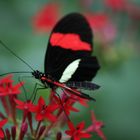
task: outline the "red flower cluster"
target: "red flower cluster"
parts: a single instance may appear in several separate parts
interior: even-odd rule
[[[104,140],[106,140],[106,138],[101,129],[104,125],[103,122],[96,120],[95,116],[93,111],[91,111],[91,115],[92,123],[86,130],[88,132],[93,132],[98,133],[96,134]]]
[[[58,107],[58,105],[56,104],[52,104],[46,105],[46,104],[43,98],[41,96],[38,101],[38,104],[36,106],[32,107],[31,106],[31,110],[33,113],[34,111],[36,115],[35,116],[35,117],[37,121],[41,121],[45,119],[49,119],[47,120],[54,122],[56,121],[56,117],[57,116],[53,115],[53,113]]]
[[[83,122],[79,123],[75,128],[72,122],[68,122],[68,127],[69,125],[70,130],[66,130],[65,133],[69,135],[70,135],[73,140],[80,140],[82,138],[90,138],[91,136],[89,133],[85,132],[84,132],[83,128],[84,130],[85,122]]]
[[[91,26],[91,27],[96,35],[96,36],[101,43],[101,40],[106,40],[104,41],[109,42],[115,39],[117,32],[117,30],[114,24],[113,24],[108,16],[109,15],[107,15],[103,13],[98,13],[94,14],[90,13],[92,14],[86,14],[86,16]]]
[[[49,3],[51,4],[44,5],[37,13],[33,18],[33,25],[35,30],[40,32],[44,32],[48,31],[53,27],[57,20],[59,15],[59,5],[55,3],[55,4],[53,3]]]
[[[18,94],[20,93],[20,89],[19,89],[23,83],[19,83],[15,85],[13,85],[12,75],[10,75],[0,80],[0,87],[2,95],[0,98],[2,102],[3,108],[4,108],[6,112],[6,116],[1,112],[0,111],[0,116],[2,119],[0,122],[0,138],[4,140],[6,139],[10,140],[11,138],[14,139],[18,138],[19,140],[23,140],[26,136],[29,140],[31,137],[38,140],[44,139],[46,137],[52,138],[55,134],[57,140],[67,139],[71,138],[73,140],[79,140],[82,138],[90,138],[92,132],[96,133],[104,140],[105,140],[105,137],[103,133],[100,129],[102,128],[103,124],[102,122],[96,121],[93,111],[92,114],[92,123],[88,128],[84,128],[85,124],[85,122],[84,121],[75,126],[70,118],[71,111],[75,112],[79,112],[79,110],[78,109],[74,107],[74,104],[78,102],[82,105],[87,107],[87,104],[88,100],[82,99],[80,97],[70,94],[70,92],[66,91],[64,91],[60,94],[56,93],[56,91],[52,90],[50,95],[49,102],[47,105],[45,101],[42,96],[38,100],[37,104],[34,104],[31,100],[23,101],[18,99],[17,92]],[[61,131],[55,131],[60,129],[64,124],[68,124],[69,130],[66,130],[67,137],[63,136]],[[16,113],[16,109],[20,109],[23,113],[22,120],[20,121]],[[9,122],[7,123],[13,122],[14,125],[10,128],[8,128],[4,129],[3,127],[7,122]],[[8,101],[5,98],[8,97]],[[10,107],[8,103],[8,102],[10,103]],[[8,121],[8,120],[12,120],[13,121]],[[29,127],[30,131],[28,129]]]
[[[23,82],[21,82],[15,85],[13,85],[13,80],[11,79],[12,77],[12,75],[9,75],[4,78],[0,79],[0,96],[12,95],[16,94],[20,94],[20,92],[19,88],[23,85]]]

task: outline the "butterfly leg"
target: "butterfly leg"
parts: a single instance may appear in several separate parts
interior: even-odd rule
[[[34,103],[34,101],[36,97],[36,95],[39,90],[45,89],[47,88],[43,85],[38,83],[36,83],[34,87],[33,93],[32,94],[30,98],[30,100],[32,100]],[[39,86],[41,87],[38,87]],[[33,98],[33,101],[32,99]]]
[[[20,76],[19,75],[18,80],[20,83],[23,82],[23,78],[32,78],[32,76]],[[27,99],[28,101],[27,95],[27,91],[24,85],[23,84],[22,88],[25,94],[26,101]]]

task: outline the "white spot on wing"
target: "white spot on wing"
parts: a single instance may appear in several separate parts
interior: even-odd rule
[[[59,81],[59,82],[63,82],[61,83],[68,81],[70,79],[77,69],[81,59],[78,59],[74,61],[67,66],[62,75]]]

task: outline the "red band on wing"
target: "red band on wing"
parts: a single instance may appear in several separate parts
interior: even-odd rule
[[[85,42],[80,39],[79,35],[72,33],[65,34],[59,33],[54,33],[51,35],[50,42],[52,46],[58,46],[65,49],[70,49],[75,51],[82,50],[91,51],[91,45],[89,43]]]

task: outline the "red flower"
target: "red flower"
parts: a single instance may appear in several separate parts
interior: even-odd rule
[[[70,98],[73,100],[77,101],[78,102],[83,106],[88,107],[88,104],[89,100],[79,97],[75,95],[71,94]]]
[[[74,102],[72,102],[74,101],[70,99],[72,98],[68,98],[64,97],[61,99],[55,95],[53,95],[54,100],[55,99],[57,105],[58,103],[60,111],[64,111],[66,114],[67,115],[71,114],[70,113],[70,111],[79,112],[79,110],[73,107]]]
[[[5,96],[9,95],[18,94],[20,93],[20,88],[23,84],[23,82],[21,82],[15,85],[13,85],[13,80],[11,79],[12,77],[12,75],[9,75],[1,79],[0,80],[0,96]]]
[[[85,99],[73,94],[70,92],[65,90],[63,93],[62,99],[63,98],[67,98],[71,100],[73,102],[78,102],[82,105],[86,107],[88,107],[88,106],[87,102],[90,100]],[[65,93],[64,94],[64,92],[65,92]],[[80,92],[79,93],[80,95]],[[67,94],[68,94],[68,95],[67,96]]]
[[[103,122],[99,121],[96,120],[95,116],[93,111],[91,111],[91,113],[92,125],[89,126],[86,130],[86,132],[96,132],[98,135],[100,137],[104,140],[106,140],[106,138],[101,129],[104,125]]]
[[[32,117],[30,116],[32,116],[31,112],[31,108],[35,107],[34,106],[30,100],[25,102],[15,99],[14,100],[17,105],[16,108],[21,109],[19,110],[23,110],[23,123],[27,117],[29,121],[29,123],[32,129]]]
[[[24,102],[20,100],[14,99],[15,103],[18,105],[15,107],[21,110],[23,110],[30,111],[30,107],[31,108],[34,106],[31,101]]]
[[[108,20],[108,16],[102,13],[98,13],[94,14],[90,13],[92,14],[87,14],[86,16],[90,24],[93,29],[99,29],[97,30],[104,28],[108,22],[109,18]]]
[[[126,0],[105,0],[105,3],[106,5],[114,10],[121,11],[125,10],[127,4]]]
[[[59,5],[55,3],[56,4],[52,3],[51,4],[47,4],[42,7],[37,13],[34,17],[33,20],[33,25],[35,29],[35,30],[43,32],[45,32],[52,28],[56,22],[58,18],[59,12]]]
[[[71,136],[72,140],[80,140],[82,138],[90,138],[91,136],[91,135],[83,130],[85,125],[85,123],[83,122],[79,123],[75,128],[73,124],[73,123],[69,121],[68,124],[68,125],[70,129],[71,130],[66,130],[65,133],[70,136]]]
[[[117,31],[115,25],[112,23],[107,15],[103,13],[98,13],[94,14],[90,13],[92,14],[87,14],[86,16],[89,22],[91,27],[95,33],[96,34],[96,38],[99,38],[100,41],[101,39],[107,41],[112,41],[116,36]]]
[[[2,127],[7,123],[7,119],[4,119],[0,121],[0,138],[4,138],[4,133]]]
[[[44,99],[41,97],[40,97],[38,101],[38,104],[34,107],[31,108],[31,112],[32,111],[36,113],[36,117],[35,115],[37,121],[40,121],[47,118],[49,120],[53,122],[54,121],[56,121],[56,118],[53,113],[58,107],[59,106],[55,104],[51,104],[47,106],[45,103]]]

